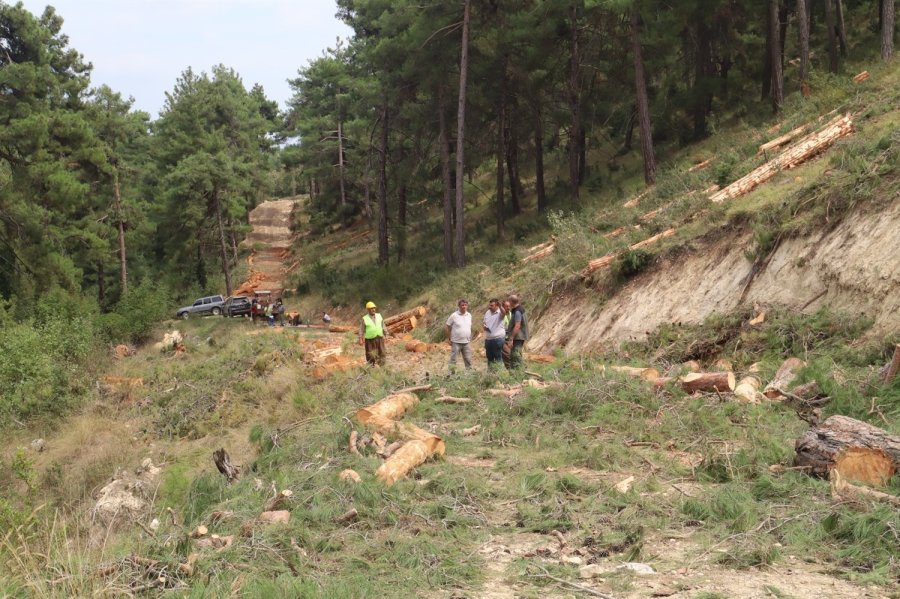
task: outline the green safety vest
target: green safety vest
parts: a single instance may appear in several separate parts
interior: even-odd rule
[[[376,313],[374,320],[372,318],[369,314],[363,315],[363,320],[365,327],[365,338],[370,340],[379,337],[383,337],[383,319],[381,313]]]

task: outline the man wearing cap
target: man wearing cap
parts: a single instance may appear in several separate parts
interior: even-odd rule
[[[369,301],[366,305],[367,313],[363,316],[359,331],[359,344],[364,345],[366,358],[369,365],[384,365],[386,352],[385,339],[385,333],[382,315],[376,312],[376,306],[374,302]]]
[[[471,370],[471,363],[472,353],[470,345],[472,334],[472,319],[471,314],[468,310],[468,302],[464,299],[460,299],[458,303],[458,310],[452,313],[445,324],[445,334],[451,347],[451,353],[449,363],[450,370],[454,371],[457,360],[457,355],[461,353],[466,370]]]

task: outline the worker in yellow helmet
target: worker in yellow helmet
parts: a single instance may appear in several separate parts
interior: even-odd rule
[[[369,365],[384,365],[386,352],[385,337],[385,332],[382,315],[376,311],[376,304],[370,301],[365,305],[367,312],[362,318],[359,331],[359,344],[364,345],[366,358]]]

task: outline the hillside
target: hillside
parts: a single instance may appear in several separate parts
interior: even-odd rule
[[[349,332],[331,332],[323,327],[263,327],[242,319],[205,318],[161,323],[133,355],[95,360],[98,371],[80,411],[14,427],[2,440],[0,596],[486,597],[862,598],[900,595],[898,476],[874,484],[886,497],[848,493],[796,465],[796,439],[834,415],[847,416],[900,435],[900,376],[887,381],[881,371],[900,339],[900,177],[900,65],[872,69],[863,87],[846,77],[829,96],[796,105],[779,122],[735,122],[707,140],[672,153],[656,186],[645,194],[635,168],[604,172],[608,180],[578,206],[559,202],[549,216],[538,214],[530,187],[505,239],[491,237],[492,206],[472,200],[470,262],[463,270],[442,267],[437,209],[411,204],[405,261],[377,268],[372,231],[364,221],[319,235],[307,231],[312,215],[285,199],[268,202],[251,216],[249,279],[276,290],[297,290],[287,303],[305,315],[328,309]],[[442,324],[460,296],[468,297],[478,317],[489,297],[521,293],[534,325],[524,372],[489,372],[477,352],[475,373],[449,373]],[[833,110],[852,114],[854,131],[816,157],[723,204],[712,203],[705,190],[735,181],[772,157],[755,155],[759,145],[802,124],[826,122]],[[374,299],[385,316],[422,304],[429,309],[417,328],[389,340],[387,367],[368,369],[354,335],[363,304]],[[697,370],[772,383],[788,358],[797,358],[793,380],[773,399],[741,400],[726,387],[685,388],[683,377]],[[395,435],[439,436],[445,447],[390,486],[376,476]],[[381,433],[363,424],[358,411],[408,387],[421,387]],[[213,451],[225,449],[239,470],[232,481],[213,464]],[[523,264],[529,246],[555,242],[552,254]],[[153,345],[178,328],[184,341],[161,348]],[[589,261],[606,256],[610,264],[582,277]],[[802,396],[796,386],[814,381],[818,392]],[[627,249],[674,228],[652,245]]]

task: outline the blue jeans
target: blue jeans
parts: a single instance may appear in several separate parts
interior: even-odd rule
[[[504,337],[500,337],[493,339],[486,339],[484,343],[487,360],[489,366],[502,364],[503,360],[502,352],[504,341]]]

